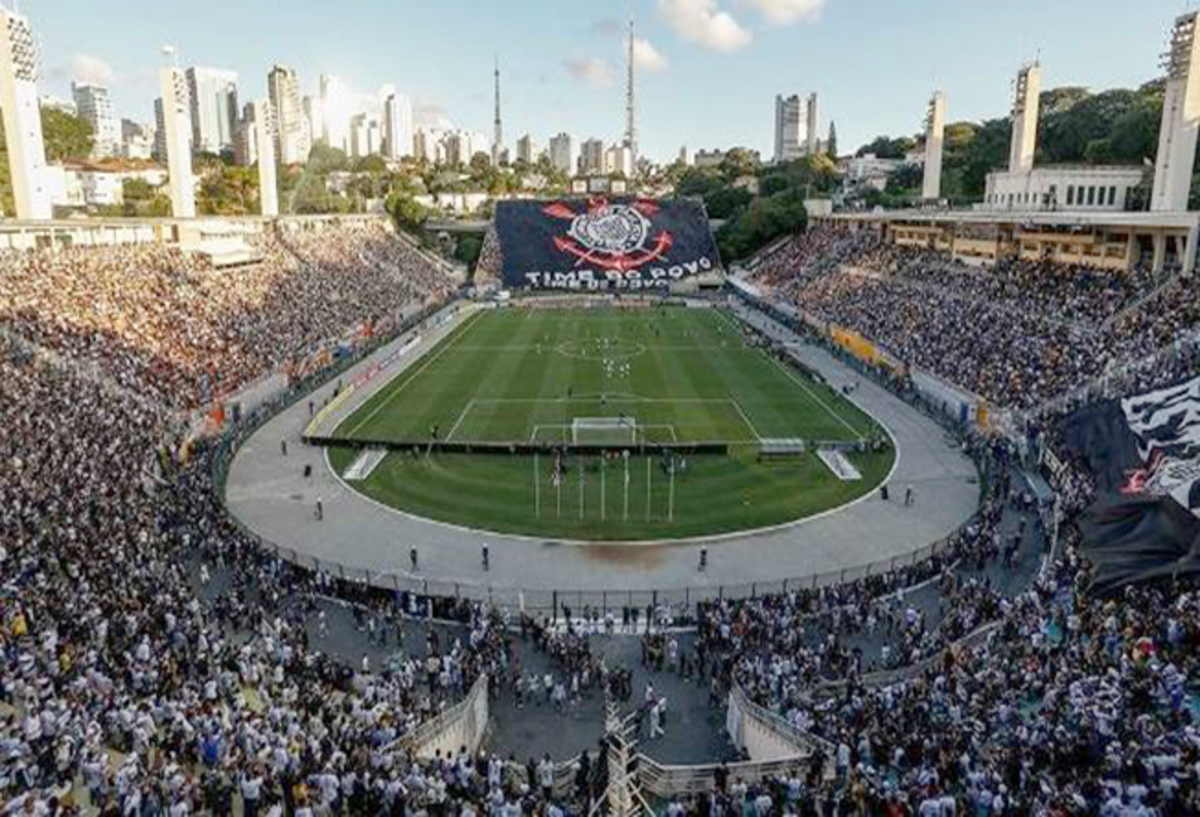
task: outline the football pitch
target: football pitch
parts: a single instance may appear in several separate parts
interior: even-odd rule
[[[671,307],[634,309],[497,308],[474,312],[444,340],[375,393],[339,425],[332,436],[365,444],[411,445],[410,449],[378,455],[366,474],[358,451],[331,447],[330,463],[354,488],[386,504],[427,517],[487,530],[589,540],[670,539],[736,531],[786,522],[832,507],[872,489],[886,476],[894,457],[890,447],[848,454],[863,479],[847,482],[837,479],[812,451],[815,443],[854,443],[884,436],[871,419],[829,387],[746,342],[736,321],[720,309]],[[597,451],[556,456],[549,452],[558,446],[727,445],[728,454],[701,454],[673,461],[660,453],[603,456]],[[433,439],[462,444],[541,444],[543,455],[428,452],[422,445]],[[775,461],[759,458],[762,441],[805,440],[807,453]]]

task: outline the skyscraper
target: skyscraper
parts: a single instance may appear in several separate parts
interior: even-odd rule
[[[120,155],[120,124],[113,108],[107,87],[90,83],[78,83],[72,82],[72,94],[79,117],[90,123],[93,129],[93,155],[97,157],[111,157]]]
[[[410,99],[402,94],[392,93],[384,101],[384,131],[385,155],[392,160],[398,160],[412,156],[413,150],[413,113]]]
[[[303,110],[299,79],[295,70],[284,66],[276,65],[268,75],[268,87],[275,131],[277,155],[283,164],[298,164],[306,161],[311,147],[311,140]]]
[[[168,168],[172,214],[177,218],[191,218],[195,216],[195,194],[190,141],[191,127],[186,76],[178,67],[168,66],[159,71],[160,103],[162,118],[160,128],[164,135],[164,143]],[[174,52],[170,49],[164,49],[168,56]]]
[[[337,77],[329,75],[321,75],[319,93],[323,130],[320,135],[329,147],[349,152],[349,129],[350,119],[353,113],[351,101],[341,82]]]
[[[361,158],[369,155],[368,134],[368,116],[364,113],[360,113],[353,116],[350,123],[350,148],[349,155],[354,158]]]
[[[155,124],[152,156],[158,163],[167,163],[167,152],[165,119],[162,98],[158,97],[154,102],[154,118]]]
[[[248,103],[244,106],[242,115],[238,122],[235,130],[234,151],[234,160],[237,165],[245,167],[253,166],[258,158],[258,132],[256,119],[257,113],[256,106],[252,103]],[[270,114],[269,104],[265,108],[266,116]],[[273,141],[275,135],[269,134]]]
[[[325,140],[324,115],[322,100],[319,94],[304,96],[302,105],[304,115],[307,121],[312,145],[319,143],[327,144]]]
[[[818,140],[818,95],[814,92],[808,96],[806,106],[805,145],[805,154],[809,156],[817,155],[819,149]]]
[[[19,219],[49,219],[52,214],[50,195],[46,185],[46,166],[36,80],[37,53],[35,43],[27,18],[0,8],[0,108],[2,112],[16,214]]]
[[[605,145],[602,140],[593,138],[586,140],[581,144],[578,164],[580,173],[584,174],[605,172]]]
[[[239,80],[235,71],[200,67],[191,67],[185,71],[188,83],[193,151],[218,154],[233,147],[235,129],[238,113],[237,85]]]
[[[531,134],[524,134],[517,142],[517,160],[526,164],[531,165],[537,162],[537,147]]]
[[[794,160],[800,156],[800,134],[803,102],[798,94],[785,98],[777,94],[775,104],[774,162],[784,162]]]
[[[550,163],[555,169],[564,174],[571,175],[574,169],[574,160],[571,137],[566,133],[560,133],[550,139],[549,146]]]

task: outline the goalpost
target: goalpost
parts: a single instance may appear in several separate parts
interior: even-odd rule
[[[624,416],[617,417],[581,417],[573,418],[571,426],[571,440],[573,445],[635,445],[638,440],[638,427],[636,418]]]

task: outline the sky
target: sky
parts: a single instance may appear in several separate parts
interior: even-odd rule
[[[119,116],[151,122],[162,45],[175,45],[180,64],[237,70],[241,101],[266,95],[266,75],[277,62],[297,69],[305,93],[314,93],[320,73],[335,74],[367,100],[387,86],[413,97],[423,123],[445,118],[457,125],[491,135],[493,59],[501,61],[505,141],[511,148],[528,131],[542,147],[555,132],[617,141],[624,131],[624,27],[632,16],[637,27],[639,145],[644,156],[668,162],[678,151],[746,146],[771,154],[775,94],[818,92],[821,136],[836,121],[840,152],[848,152],[878,136],[919,132],[930,93],[940,89],[948,95],[948,122],[1006,116],[1013,77],[1022,62],[1041,56],[1044,86],[1131,87],[1154,78],[1173,18],[1195,4],[1176,0],[806,0],[438,0],[339,3],[310,0],[116,0],[22,0],[18,10],[29,17],[42,51],[41,93],[68,98],[73,77],[108,84]]]

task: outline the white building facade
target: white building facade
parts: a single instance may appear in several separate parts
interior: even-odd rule
[[[92,156],[99,158],[119,156],[121,151],[120,125],[112,104],[108,88],[103,86],[89,83],[72,83],[72,93],[78,116],[91,124],[94,138]]]
[[[413,110],[410,98],[402,94],[392,93],[385,99],[383,108],[384,118],[383,127],[384,155],[395,162],[412,156],[414,147],[413,130]]]
[[[308,123],[303,110],[299,79],[295,70],[284,66],[276,65],[268,75],[268,89],[276,136],[276,152],[281,162],[288,165],[306,163],[311,147],[311,139],[308,129]]]

